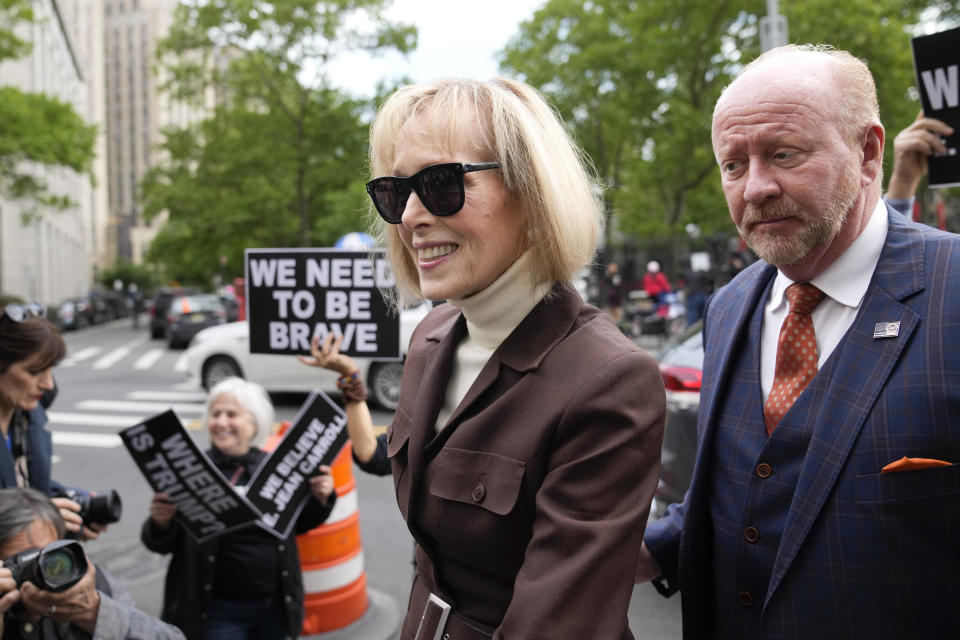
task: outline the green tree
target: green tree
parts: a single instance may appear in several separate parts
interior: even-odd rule
[[[393,48],[406,53],[416,44],[414,28],[383,22],[381,14],[388,0],[283,0],[267,4],[251,0],[193,1],[179,5],[173,28],[160,48],[161,60],[170,78],[165,88],[173,98],[201,107],[213,91],[217,102],[209,118],[185,128],[166,130],[163,148],[167,159],[148,172],[141,186],[147,219],[165,212],[169,217],[148,251],[148,259],[163,263],[167,276],[183,282],[204,282],[221,270],[220,255],[227,256],[227,275],[241,275],[243,250],[252,246],[329,246],[340,234],[365,227],[367,210],[363,188],[368,115],[372,106],[330,86],[325,67],[337,54],[356,49],[375,51]],[[357,23],[373,25],[365,31],[349,26]]]
[[[136,264],[123,260],[119,260],[113,265],[101,271],[99,278],[100,284],[107,289],[113,289],[115,281],[119,280],[123,286],[123,290],[128,291],[129,284],[135,284],[141,293],[146,293],[153,289],[155,282],[154,274],[146,265]]]
[[[42,94],[25,92],[13,86],[1,86],[0,91],[0,196],[23,203],[26,218],[39,214],[43,208],[65,209],[75,205],[69,196],[52,192],[38,167],[49,169],[65,168],[92,176],[92,165],[97,128],[86,123],[69,104]],[[30,52],[32,45],[17,34],[17,27],[35,21],[30,0],[0,0],[0,61],[21,58]]]
[[[721,228],[733,232],[720,190],[710,139],[711,112],[721,90],[744,64],[759,54],[759,17],[767,12],[764,0],[734,2],[730,0],[549,0],[520,30],[501,55],[503,70],[523,77],[551,98],[592,159],[604,183],[608,215],[619,214],[618,227],[636,234],[677,234],[686,223],[698,223],[709,234]],[[867,60],[876,78],[884,123],[889,131],[887,159],[894,134],[912,121],[919,105],[907,95],[913,84],[909,26],[956,14],[957,3],[914,0],[851,0],[845,3],[823,0],[806,0],[779,5],[788,22],[791,42],[827,42]]]

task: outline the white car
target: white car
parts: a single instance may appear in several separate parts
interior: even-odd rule
[[[186,352],[188,378],[208,390],[225,378],[235,376],[259,383],[269,392],[308,392],[313,390],[336,391],[337,374],[329,370],[305,365],[293,355],[250,354],[248,341],[249,329],[247,321],[239,321],[204,329],[193,338]],[[403,363],[399,361],[378,361],[353,357],[367,386],[370,399],[382,408],[393,411],[398,405]],[[402,311],[400,336],[404,358],[414,329],[431,309],[431,304],[426,302],[416,307]]]

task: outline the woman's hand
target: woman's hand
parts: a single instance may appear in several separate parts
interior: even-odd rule
[[[327,504],[330,496],[334,490],[334,482],[331,467],[322,464],[319,468],[319,475],[314,476],[309,479],[310,490],[315,499],[323,504]]]
[[[343,376],[358,370],[358,368],[350,357],[340,353],[339,349],[343,336],[328,332],[321,346],[318,335],[311,339],[311,357],[298,356],[300,361],[311,366],[322,367],[336,372]]]
[[[163,493],[158,493],[154,495],[149,508],[150,517],[154,524],[159,527],[164,528],[168,526],[177,511],[176,505],[169,501],[167,494]]]

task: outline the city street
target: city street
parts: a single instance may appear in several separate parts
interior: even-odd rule
[[[53,371],[60,391],[51,409],[49,429],[53,434],[55,458],[53,476],[58,482],[100,492],[113,488],[121,494],[124,516],[99,539],[87,544],[88,554],[126,585],[144,611],[159,614],[167,560],[142,548],[138,533],[146,516],[151,491],[116,434],[119,430],[135,424],[144,418],[172,407],[203,448],[207,447],[207,437],[200,424],[204,395],[202,390],[185,382],[183,351],[169,351],[162,340],[150,340],[144,317],[140,328],[134,330],[129,319],[65,334],[69,356]],[[397,509],[391,480],[367,475],[356,469],[364,560],[369,589],[385,595],[401,612],[405,609],[411,572],[412,542]],[[635,588],[629,615],[631,628],[638,639],[663,640],[680,638],[680,597],[664,600],[648,584]],[[301,394],[273,395],[279,421],[292,418],[304,398]],[[386,425],[392,419],[390,413],[374,412],[374,423]],[[305,376],[311,375],[311,368],[303,367]]]

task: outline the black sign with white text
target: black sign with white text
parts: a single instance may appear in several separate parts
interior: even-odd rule
[[[120,432],[121,439],[155,492],[164,492],[177,507],[176,517],[197,541],[202,541],[255,521],[260,515],[254,506],[236,491],[192,440],[174,412],[169,410]]]
[[[247,487],[246,496],[263,514],[259,523],[282,539],[288,536],[309,494],[309,478],[316,474],[319,465],[330,465],[347,441],[346,414],[322,392],[313,392],[301,408],[292,425],[271,455],[259,466]]]
[[[944,121],[954,129],[954,133],[944,139],[947,154],[928,156],[929,182],[930,187],[947,187],[960,185],[960,27],[949,30],[912,39],[915,71],[923,108],[924,115]]]
[[[320,249],[247,249],[245,257],[247,316],[249,323],[249,346],[251,353],[290,354],[309,354],[311,338],[316,335],[322,340],[330,333],[344,336],[339,350],[346,355],[383,360],[398,360],[401,356],[399,315],[390,310],[380,291],[396,284],[389,264],[382,250],[363,252]]]

